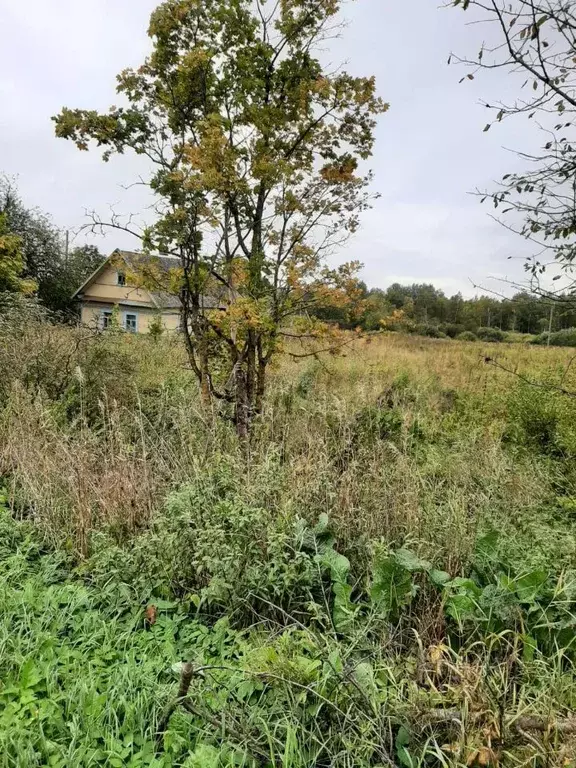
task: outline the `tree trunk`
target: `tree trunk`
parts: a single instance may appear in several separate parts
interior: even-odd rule
[[[255,407],[256,413],[260,414],[263,408],[263,404],[266,386],[266,374],[268,361],[263,353],[262,344],[262,339],[259,337],[257,346],[258,356],[258,362],[256,386]]]
[[[211,407],[211,396],[209,376],[209,365],[208,352],[206,340],[203,339],[200,352],[200,363],[201,379],[200,383],[201,387],[201,398],[205,407]]]
[[[251,329],[248,333],[247,344],[248,346],[246,354],[247,361],[246,382],[246,397],[252,412],[252,407],[254,403],[255,393],[256,367],[256,351],[255,332]]]
[[[235,373],[235,417],[236,431],[242,445],[246,448],[249,444],[249,440],[251,423],[251,410],[248,395],[246,377],[246,373],[240,366]]]

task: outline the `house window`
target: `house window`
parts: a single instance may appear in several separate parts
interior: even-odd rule
[[[112,310],[101,310],[101,328],[106,329],[110,327],[112,322]]]
[[[122,287],[126,285],[126,275],[124,272],[118,271],[117,274],[117,285]]]
[[[133,333],[137,333],[137,314],[133,313],[125,313],[124,318],[124,326],[126,331]]]

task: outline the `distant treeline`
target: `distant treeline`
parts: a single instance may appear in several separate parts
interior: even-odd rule
[[[403,285],[395,283],[385,290],[361,286],[362,295],[355,314],[334,310],[320,310],[317,315],[325,320],[338,323],[344,327],[360,327],[365,330],[375,330],[386,327],[392,330],[409,330],[435,335],[434,331],[454,337],[463,332],[478,334],[479,330],[489,328],[524,334],[540,334],[549,330],[550,318],[552,314],[552,332],[576,327],[576,300],[555,302],[553,312],[550,300],[525,292],[519,292],[510,298],[500,298],[483,295],[466,300],[460,293],[450,296],[430,284]]]

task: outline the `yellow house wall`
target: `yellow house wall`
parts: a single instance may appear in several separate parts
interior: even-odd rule
[[[117,286],[117,271],[112,265],[108,264],[105,268],[82,292],[83,296],[91,300],[100,300],[114,304],[120,303],[124,300],[139,304],[150,305],[152,302],[148,291],[128,285],[122,286]]]
[[[148,333],[150,325],[158,314],[156,310],[145,307],[123,306],[119,303],[119,319],[122,324],[124,313],[127,312],[137,315],[137,329],[138,333]],[[89,303],[83,303],[81,309],[81,324],[94,328],[99,328],[102,310],[114,310],[114,304],[107,302],[93,302]],[[161,313],[162,322],[165,330],[170,331],[177,331],[180,325],[180,317],[178,312],[170,312],[166,311]]]

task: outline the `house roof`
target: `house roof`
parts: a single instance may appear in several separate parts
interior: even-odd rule
[[[177,268],[180,260],[176,257],[167,255],[149,255],[137,252],[120,250],[116,250],[110,258],[114,257],[122,260],[136,272],[141,265],[150,264],[158,264],[163,272],[167,272],[171,269]],[[164,291],[153,291],[148,288],[148,293],[157,309],[180,308],[180,301],[178,296]]]
[[[86,287],[92,283],[104,269],[112,259],[123,260],[129,268],[136,270],[143,264],[158,264],[163,271],[167,272],[171,269],[178,267],[179,263],[178,257],[167,255],[150,255],[138,252],[115,249],[80,287],[74,294],[73,298],[79,298]],[[178,296],[165,291],[153,291],[148,289],[151,300],[156,309],[162,310],[169,309],[179,309],[181,305]],[[222,308],[222,303],[213,297],[203,296],[203,305],[205,309]]]

